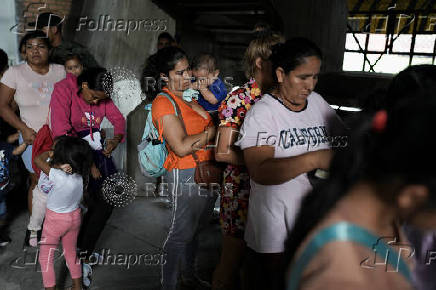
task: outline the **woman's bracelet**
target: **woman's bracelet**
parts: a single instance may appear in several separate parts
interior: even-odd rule
[[[206,135],[206,145],[208,143],[209,137],[209,133],[208,128],[210,127],[206,128],[204,132]]]

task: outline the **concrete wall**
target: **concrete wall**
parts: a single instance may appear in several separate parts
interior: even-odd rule
[[[65,21],[68,21],[72,4],[72,0],[12,0],[6,0],[2,1],[3,6],[0,12],[0,38],[9,48],[8,54],[13,64],[17,64],[19,61],[18,56],[18,43],[22,36],[29,31],[33,31],[35,27],[28,27],[28,23],[36,20],[38,14],[49,11],[55,13],[61,17],[65,17]],[[6,36],[2,32],[6,31],[10,34]],[[15,5],[15,9],[11,9],[10,5]]]
[[[149,0],[144,1],[140,0],[119,1],[115,0],[89,0],[84,1],[81,14],[78,20],[78,24],[84,23],[86,19],[90,23],[85,26],[76,26],[75,40],[87,46],[94,55],[97,61],[101,64],[107,67],[122,66],[133,71],[139,75],[139,73],[145,60],[148,56],[156,51],[157,35],[165,30],[174,35],[175,27],[175,23],[168,15]],[[154,20],[159,22],[159,31],[149,25],[142,26],[149,23],[143,20]],[[115,26],[115,32],[108,19],[118,20],[120,24]],[[125,31],[125,23],[130,20],[130,31]],[[135,19],[138,25],[142,20],[142,25],[134,31],[135,23]],[[106,25],[101,25],[106,18]],[[94,27],[98,21],[98,28]]]
[[[147,117],[147,113],[145,112],[144,107],[149,101],[145,99],[129,116],[127,123],[128,133],[126,146],[127,154],[127,164],[126,171],[128,175],[132,177],[136,181],[138,188],[138,194],[141,195],[152,196],[154,189],[152,185],[157,180],[153,178],[146,177],[142,174],[138,166],[137,146],[140,142],[142,137],[143,129],[145,126],[145,122]]]
[[[17,35],[15,31],[10,32],[10,29],[16,25],[15,20],[15,4],[13,0],[5,0],[0,11],[0,39],[2,39],[0,46],[0,48],[4,50],[7,54],[9,59],[9,65],[17,64],[18,60]]]
[[[284,25],[284,33],[286,38],[295,37],[306,37],[312,40],[318,44],[324,53],[324,60],[322,70],[328,72],[341,71],[345,46],[347,17],[348,12],[346,0],[306,0],[302,1],[298,0],[289,1],[281,0],[272,0],[272,1],[278,12],[282,17]]]
[[[126,1],[112,0],[79,0],[77,5],[81,5],[80,14],[76,5],[68,25],[72,38],[76,41],[87,46],[89,50],[95,57],[99,64],[110,69],[114,69],[119,72],[125,71],[129,72],[126,78],[131,79],[130,72],[139,80],[143,65],[148,56],[156,52],[157,36],[164,30],[174,35],[175,29],[175,21],[168,15],[149,0],[130,0]],[[134,111],[135,106],[141,103],[143,99],[138,92],[128,95],[129,101],[118,100],[115,102],[127,119],[127,130],[126,143],[120,145],[113,155],[118,167],[134,178],[138,185],[140,192],[145,190],[145,183],[154,180],[143,177],[138,169],[136,145],[140,142],[145,124],[146,115],[142,105],[137,106]],[[107,129],[110,135],[112,133],[111,129]],[[130,19],[130,30],[127,24]],[[139,24],[135,31],[135,23]],[[109,18],[116,24],[111,24]],[[155,25],[148,21],[154,21]]]

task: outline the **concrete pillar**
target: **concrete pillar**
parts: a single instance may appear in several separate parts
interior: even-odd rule
[[[145,100],[132,111],[129,115],[127,119],[127,124],[128,132],[126,142],[127,140],[127,174],[133,178],[137,184],[138,188],[138,194],[145,196],[153,196],[154,190],[154,185],[156,182],[156,178],[147,177],[142,174],[139,168],[137,146],[141,141],[148,113],[144,108],[146,104],[151,103],[147,100]]]
[[[272,1],[283,20],[284,26],[284,33],[286,38],[295,37],[305,37],[310,39],[319,45],[323,52],[324,56],[324,61],[322,67],[322,71],[329,72],[342,71],[342,67],[346,36],[347,26],[347,4],[345,0],[290,0],[286,1]]]

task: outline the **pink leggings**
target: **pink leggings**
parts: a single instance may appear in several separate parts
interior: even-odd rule
[[[46,211],[42,234],[41,238],[39,259],[43,280],[44,287],[52,287],[56,285],[56,281],[53,262],[56,249],[61,238],[65,259],[72,279],[80,278],[82,274],[81,269],[80,261],[77,260],[76,249],[77,238],[81,222],[80,207],[72,212],[66,213],[57,213],[48,209]]]

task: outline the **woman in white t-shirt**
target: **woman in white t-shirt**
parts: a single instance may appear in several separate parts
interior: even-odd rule
[[[296,38],[274,46],[270,57],[275,85],[270,94],[265,94],[246,115],[241,131],[241,137],[236,144],[240,146],[244,153],[244,159],[250,175],[251,194],[249,200],[248,218],[245,235],[249,254],[259,263],[250,263],[261,267],[259,275],[249,270],[249,274],[253,279],[252,289],[282,289],[280,272],[286,236],[291,230],[303,196],[312,188],[307,173],[317,169],[327,169],[332,155],[328,122],[331,117],[337,118],[335,112],[321,96],[313,91],[318,79],[321,63],[322,54],[319,48],[311,41],[301,38]]]
[[[55,289],[56,283],[53,261],[55,251],[60,241],[62,241],[63,252],[73,281],[72,289],[76,290],[81,289],[82,283],[81,284],[82,271],[81,266],[76,254],[77,240],[81,222],[81,211],[79,205],[88,182],[92,160],[92,150],[86,141],[80,138],[67,136],[61,136],[56,139],[54,149],[50,163],[46,161],[48,154],[43,153],[35,158],[35,164],[47,175],[49,180],[52,184],[52,188],[48,192],[45,217],[41,239],[39,259],[45,289]],[[64,172],[63,167],[70,165],[71,169],[69,172]]]
[[[0,117],[16,129],[20,131],[20,143],[32,144],[38,130],[45,124],[47,120],[51,95],[55,83],[65,78],[66,73],[63,66],[55,64],[49,64],[48,58],[49,54],[50,44],[46,34],[41,31],[33,31],[26,34],[21,42],[25,43],[26,53],[26,62],[22,64],[10,67],[4,74],[1,79],[0,88]],[[28,146],[26,150],[22,155],[23,162],[30,173],[31,183],[28,195],[28,202],[29,212],[31,212],[32,204],[32,190],[36,186],[38,179],[32,168],[32,146]],[[18,105],[20,112],[20,117],[17,116],[10,106],[15,101]]]

